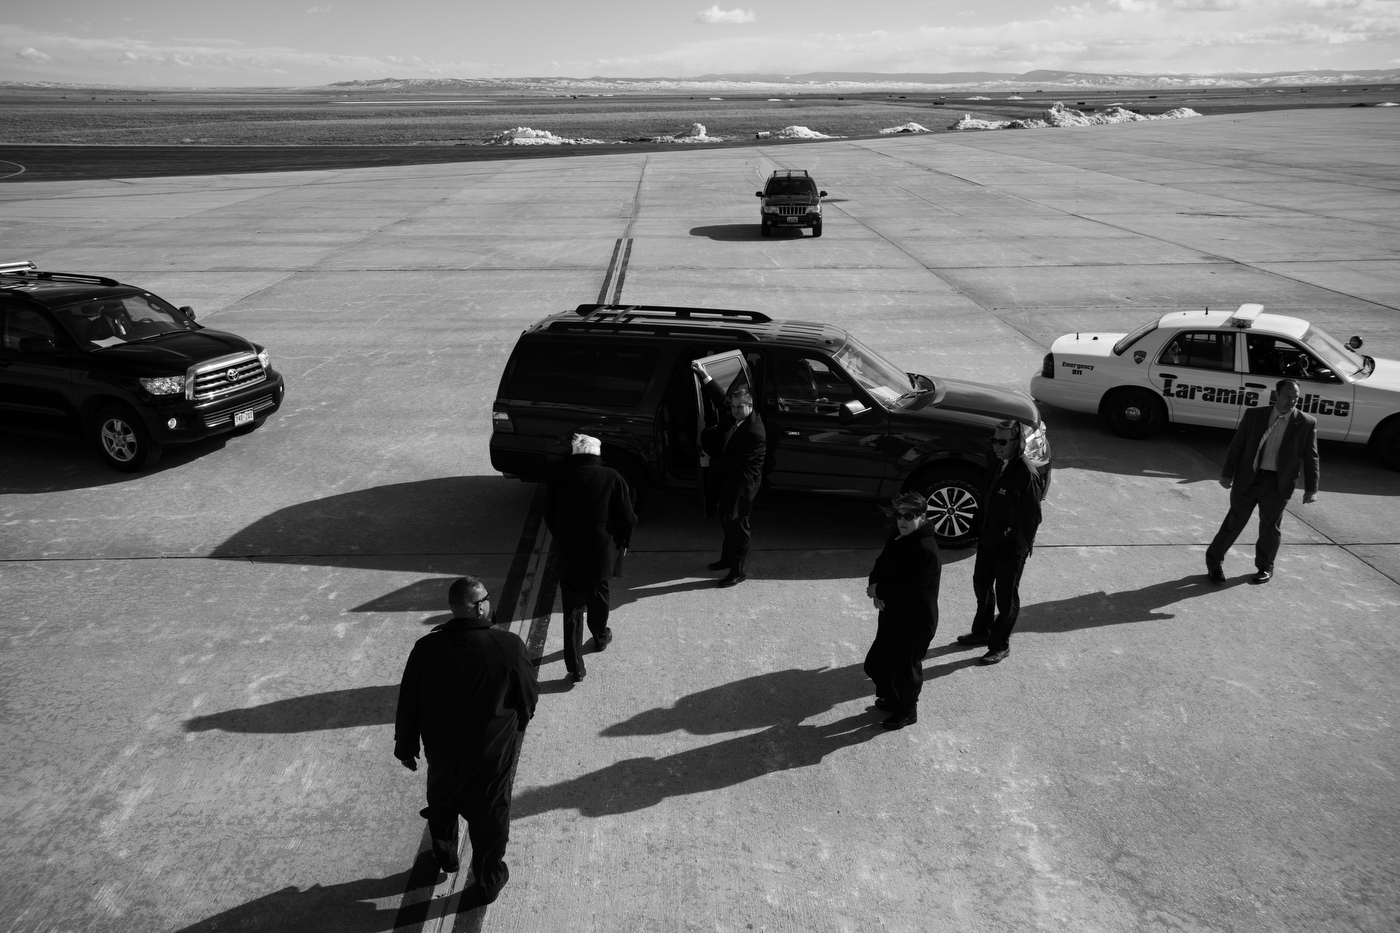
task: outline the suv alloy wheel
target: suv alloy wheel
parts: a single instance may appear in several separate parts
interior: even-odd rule
[[[138,416],[124,405],[113,405],[102,409],[92,423],[91,436],[99,454],[108,465],[122,472],[138,472],[154,465],[161,458],[162,446],[153,440]]]

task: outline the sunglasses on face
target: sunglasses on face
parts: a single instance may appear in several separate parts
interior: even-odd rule
[[[467,606],[473,608],[477,608],[481,606],[481,604],[489,602],[490,598],[488,593],[480,599],[475,601],[471,601],[467,603]]]
[[[915,512],[899,511],[895,513],[898,521],[914,521],[924,516],[924,513],[920,512]]]
[[[994,437],[991,442],[995,446],[1005,446],[1009,445],[1013,442],[1013,438],[996,438]]]

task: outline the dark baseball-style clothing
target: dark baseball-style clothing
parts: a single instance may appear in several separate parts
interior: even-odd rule
[[[751,537],[750,515],[761,483],[766,452],[766,432],[762,421],[756,409],[737,424],[731,412],[725,411],[720,418],[719,424],[702,432],[702,447],[711,458],[711,469],[717,478],[717,507],[724,534],[721,558],[731,569],[731,574],[743,574]]]
[[[582,650],[582,634],[585,609],[588,629],[598,639],[607,629],[610,606],[609,578],[614,565],[616,550],[628,547],[636,519],[626,482],[618,472],[603,465],[600,455],[576,454],[569,457],[547,484],[543,518],[556,543],[556,563],[563,606],[566,669],[573,674],[586,674]]]
[[[922,662],[936,631],[938,619],[938,600],[941,572],[941,556],[932,522],[927,522],[903,538],[895,533],[888,538],[869,576],[869,583],[875,586],[876,597],[884,602],[884,608],[879,612],[876,637],[866,656],[863,670],[874,681],[876,696],[887,701],[892,711],[910,711],[917,703],[923,680]]]
[[[491,896],[505,882],[504,854],[509,835],[510,775],[519,740],[533,714],[538,695],[535,673],[519,636],[492,627],[487,620],[452,619],[418,640],[409,655],[399,690],[395,732],[395,756],[406,762],[418,757],[420,737],[427,762],[428,825],[440,865],[457,864],[458,814],[467,820],[472,847],[472,870],[475,881]]]
[[[977,606],[971,634],[988,638],[989,653],[1006,650],[1019,612],[1019,585],[1025,561],[1031,551],[1042,515],[1040,501],[1043,488],[1039,476],[1021,455],[1006,461],[998,460],[984,497],[973,577],[973,585]]]
[[[1222,471],[1222,477],[1231,479],[1230,508],[1206,553],[1207,564],[1219,565],[1248,522],[1257,505],[1259,512],[1259,534],[1255,551],[1255,568],[1271,573],[1280,543],[1282,514],[1302,474],[1306,498],[1317,493],[1320,473],[1315,417],[1295,409],[1278,417],[1278,423],[1270,427],[1275,408],[1247,409],[1231,441]],[[1263,448],[1271,436],[1276,440],[1275,470],[1259,469],[1266,452]]]

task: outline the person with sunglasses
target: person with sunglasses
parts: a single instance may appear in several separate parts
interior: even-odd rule
[[[867,592],[879,612],[876,637],[864,661],[864,671],[875,683],[875,707],[890,714],[882,724],[885,729],[898,729],[917,722],[917,704],[923,681],[922,662],[937,629],[941,558],[933,524],[926,519],[927,500],[913,492],[895,496],[888,511],[895,525],[869,576]]]
[[[980,530],[973,574],[973,586],[977,607],[970,633],[957,637],[958,643],[967,646],[987,646],[988,652],[978,662],[984,665],[997,664],[1010,654],[1009,640],[1019,612],[1019,587],[1025,561],[1030,554],[1042,515],[1040,503],[1044,491],[1039,474],[1024,458],[1024,438],[1021,424],[1012,419],[997,424],[991,441],[995,462],[980,514]]]
[[[480,580],[470,576],[457,579],[448,590],[448,603],[455,617],[418,639],[410,653],[400,685],[395,723],[395,757],[408,769],[416,772],[420,741],[427,761],[427,817],[433,857],[444,872],[459,871],[459,816],[466,820],[472,851],[473,885],[464,892],[465,902],[474,906],[494,901],[510,876],[503,858],[508,840],[511,798],[510,775],[520,737],[533,716],[538,697],[536,674],[522,639],[508,630],[494,628],[489,594]]]

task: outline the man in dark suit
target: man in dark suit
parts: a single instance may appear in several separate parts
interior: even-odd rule
[[[991,441],[996,460],[983,501],[979,519],[980,529],[973,573],[973,586],[977,607],[970,633],[957,637],[959,643],[970,646],[986,645],[989,651],[978,662],[984,665],[996,664],[1009,656],[1009,640],[1019,613],[1019,583],[1042,516],[1040,501],[1044,488],[1039,474],[1024,458],[1024,435],[1020,424],[1012,419],[996,425]]]
[[[730,388],[726,401],[728,409],[716,425],[702,431],[701,448],[718,478],[718,509],[724,534],[720,559],[708,566],[712,570],[728,569],[728,574],[717,583],[722,587],[733,586],[746,580],[745,563],[751,539],[750,515],[761,481],[766,448],[766,433],[762,420],[755,410],[752,392],[747,384],[740,383]],[[718,395],[719,389],[701,367],[695,371],[703,377],[704,390]]]
[[[1315,417],[1295,409],[1300,389],[1297,381],[1287,378],[1277,382],[1273,406],[1246,410],[1228,449],[1219,484],[1230,491],[1230,509],[1206,553],[1207,574],[1212,582],[1224,582],[1223,558],[1247,523],[1256,506],[1259,510],[1259,530],[1255,558],[1257,572],[1251,579],[1252,585],[1269,582],[1280,542],[1280,529],[1283,512],[1302,472],[1304,480],[1304,505],[1316,501],[1320,473]]]
[[[427,759],[427,817],[434,858],[445,872],[458,871],[459,815],[467,821],[472,850],[473,889],[467,899],[474,904],[493,902],[510,875],[503,859],[508,839],[511,794],[510,777],[520,737],[533,715],[538,696],[535,671],[519,636],[494,627],[486,587],[474,576],[454,580],[447,598],[455,617],[415,642],[400,684],[395,725],[395,755],[407,769],[416,771],[420,744]]]
[[[614,636],[607,624],[610,610],[610,577],[615,564],[615,552],[627,550],[636,519],[626,481],[618,472],[602,464],[600,439],[576,433],[571,440],[571,455],[547,484],[543,518],[555,540],[558,577],[563,606],[565,664],[570,679],[576,684],[587,676],[581,647],[584,613],[597,650],[604,651]]]

